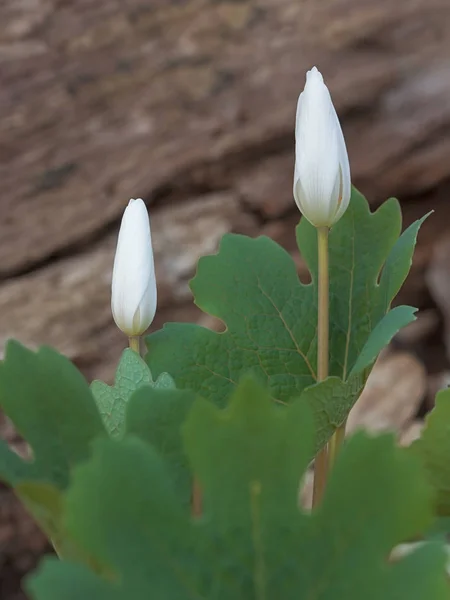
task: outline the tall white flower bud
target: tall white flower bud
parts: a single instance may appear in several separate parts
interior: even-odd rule
[[[330,227],[341,218],[349,204],[351,192],[350,168],[343,133],[327,87],[320,72],[315,67],[306,75],[306,85],[298,100],[295,131],[296,141],[295,150],[296,154],[293,192],[296,203],[305,217],[316,227]]]
[[[146,206],[142,199],[131,199],[124,212],[119,233],[113,269],[111,307],[114,320],[118,327],[130,337],[142,335],[151,324],[155,315],[157,303],[157,294],[150,226],[149,218]]]

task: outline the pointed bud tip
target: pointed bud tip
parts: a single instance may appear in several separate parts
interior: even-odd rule
[[[135,198],[137,199],[131,198],[128,203],[128,207],[129,206],[135,203],[141,203],[145,204],[143,200],[140,198]]]
[[[323,82],[323,77],[321,73],[317,68],[315,65],[312,69],[307,72],[306,77],[306,81],[316,81],[324,83]]]

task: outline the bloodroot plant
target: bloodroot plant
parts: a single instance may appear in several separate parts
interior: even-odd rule
[[[197,307],[224,322],[221,334],[194,324],[170,323],[145,338],[146,354],[142,337],[154,319],[157,297],[150,227],[145,202],[131,199],[122,219],[113,271],[112,314],[130,343],[120,358],[113,386],[96,380],[89,385],[71,362],[47,346],[34,352],[10,340],[0,367],[0,406],[32,448],[32,460],[24,460],[0,442],[0,478],[11,486],[53,544],[57,556],[47,557],[23,585],[30,600],[171,600],[442,600],[450,597],[446,569],[450,508],[450,392],[442,391],[420,439],[407,449],[397,447],[393,435],[372,437],[362,432],[345,440],[345,423],[379,354],[401,328],[415,319],[416,308],[391,305],[409,272],[421,218],[402,233],[400,204],[392,198],[372,213],[365,198],[351,186],[349,162],[339,120],[320,72],[312,68],[297,106],[294,198],[303,215],[296,230],[297,245],[311,275],[311,283],[300,282],[292,257],[271,239],[226,234],[216,254],[201,258],[191,288]],[[311,463],[315,466],[312,510],[300,507],[299,493],[305,473]]]

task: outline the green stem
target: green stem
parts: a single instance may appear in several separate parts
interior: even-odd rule
[[[254,581],[255,597],[259,600],[266,600],[267,595],[266,592],[267,587],[265,561],[266,555],[264,551],[264,530],[261,515],[261,491],[262,493],[261,481],[250,481],[250,504],[252,527],[252,533],[254,553]]]
[[[129,347],[133,350],[138,354],[140,355],[140,336],[130,336],[129,339]]]
[[[325,488],[328,468],[328,446],[326,445],[316,456],[314,464],[314,474],[313,493],[312,504],[313,508],[319,504],[323,496]]]
[[[193,517],[201,517],[202,513],[202,493],[199,484],[198,480],[194,478],[192,488],[192,490],[191,513]]]
[[[330,441],[329,448],[329,468],[332,467],[336,459],[338,453],[344,441],[346,432],[346,420],[342,425],[337,428]]]
[[[328,237],[329,229],[326,227],[317,227],[318,245],[318,340],[317,371],[318,381],[322,381],[328,377],[329,364],[329,274]],[[314,470],[313,507],[317,506],[321,501],[324,491],[326,482],[328,467],[328,449],[326,445],[318,454],[315,461]]]

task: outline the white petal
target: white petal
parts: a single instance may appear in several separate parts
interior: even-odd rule
[[[296,156],[293,191],[295,199],[304,216],[316,226],[331,226],[344,211],[348,205],[350,185],[350,175],[347,154],[341,128],[328,90],[319,71],[315,67],[308,74],[304,91],[300,95],[297,107],[296,124]]]
[[[336,121],[339,133],[337,134],[339,154],[339,160],[341,169],[342,187],[342,197],[338,209],[336,213],[334,222],[336,222],[340,219],[347,209],[351,198],[351,178],[349,160],[344,137],[339,120],[336,113]]]
[[[120,229],[113,270],[112,291],[111,305],[114,319],[119,328],[128,335],[139,335],[145,331],[151,323],[155,315],[157,298],[153,256],[149,218],[145,204],[142,200],[131,200],[124,213]]]

